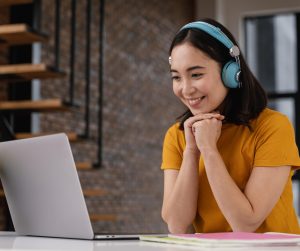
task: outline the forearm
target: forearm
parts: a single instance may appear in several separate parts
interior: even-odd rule
[[[256,215],[250,202],[243,192],[239,188],[231,177],[218,151],[216,150],[206,149],[202,154],[208,179],[211,189],[220,209],[230,225],[234,231],[247,231],[251,232],[256,230],[261,223]]]
[[[199,180],[198,170],[199,162],[199,155],[189,151],[184,151],[183,157],[183,161],[173,189],[164,203],[162,211],[162,216],[165,221],[168,225],[170,232],[175,233],[185,233],[190,225],[193,221],[195,217],[197,209],[198,192],[199,184],[198,186]]]

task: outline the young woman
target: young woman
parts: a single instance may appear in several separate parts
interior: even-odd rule
[[[243,57],[240,53],[235,40],[229,31],[214,20],[206,20],[186,24],[176,35],[170,47],[170,69],[172,77],[174,93],[188,109],[179,122],[170,127],[166,134],[163,147],[163,157],[162,168],[164,172],[164,196],[162,210],[162,216],[171,233],[187,233],[192,224],[195,232],[219,232],[232,231],[261,232],[274,231],[300,234],[300,228],[294,208],[291,177],[294,170],[300,167],[300,160],[292,125],[284,114],[266,108],[267,99],[264,91],[249,69]]]

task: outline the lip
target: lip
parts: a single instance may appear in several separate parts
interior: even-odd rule
[[[188,98],[186,99],[189,105],[189,106],[193,108],[198,106],[205,98],[207,96],[201,96],[203,97],[193,98]]]

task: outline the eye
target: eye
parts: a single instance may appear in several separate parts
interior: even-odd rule
[[[190,76],[192,76],[192,78],[199,78],[203,76],[205,74],[199,73],[194,73]]]
[[[172,76],[171,79],[172,77],[172,81],[179,81],[180,79],[180,77],[178,76]]]

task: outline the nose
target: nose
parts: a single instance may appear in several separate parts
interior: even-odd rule
[[[189,96],[194,93],[196,89],[190,81],[186,80],[184,80],[182,84],[182,94],[186,96]]]

